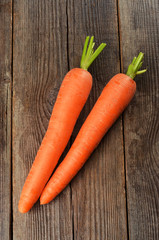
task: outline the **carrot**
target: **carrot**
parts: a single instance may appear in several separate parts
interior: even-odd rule
[[[77,173],[81,168],[84,164],[93,151],[98,145],[101,140],[108,130],[127,106],[133,97],[135,93],[136,89],[136,84],[133,78],[138,74],[144,73],[146,70],[139,71],[142,64],[143,54],[144,53],[140,53],[137,58],[134,58],[132,63],[129,66],[128,70],[126,74],[118,74],[113,77],[105,87],[89,115],[80,130],[73,144],[65,158],[62,163],[61,163],[44,189],[40,198],[40,203],[45,204],[49,202],[57,196],[61,192]]]
[[[58,94],[52,113],[47,130],[30,171],[25,183],[20,197],[19,206],[19,211],[22,213],[29,211],[34,204],[38,199],[42,191],[57,163],[68,142],[73,130],[74,126],[79,115],[89,95],[92,85],[92,76],[87,70],[91,64],[104,48],[107,44],[103,43],[97,48],[95,52],[93,51],[94,45],[94,37],[89,38],[87,35],[82,55],[80,68],[75,68],[69,71],[66,75],[63,81]]]

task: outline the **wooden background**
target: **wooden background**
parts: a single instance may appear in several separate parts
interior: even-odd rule
[[[0,239],[7,240],[99,240],[159,240],[159,77],[159,70],[158,66],[159,58],[159,7],[158,0],[61,0],[0,0],[0,192]],[[125,72],[131,60],[140,51],[145,52],[144,66],[149,68],[147,73],[136,78],[137,84],[137,91],[133,100],[127,109],[110,130],[80,172],[65,190],[53,201],[49,205],[40,206],[38,202],[28,214],[20,214],[17,208],[21,190],[38,148],[47,128],[49,119],[62,79],[69,69],[79,66],[85,35],[94,35],[97,43],[106,42],[107,46],[98,59],[89,70],[93,74],[94,83],[90,96],[79,118],[68,146],[62,158],[68,150],[86,117],[106,84],[113,75],[119,72]]]

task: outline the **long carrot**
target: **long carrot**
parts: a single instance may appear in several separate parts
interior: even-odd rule
[[[20,197],[19,206],[19,211],[23,213],[27,212],[34,204],[38,199],[43,189],[56,165],[69,140],[70,137],[77,119],[88,97],[92,86],[92,76],[87,70],[91,64],[104,48],[107,44],[103,43],[97,48],[95,52],[93,51],[94,45],[94,37],[92,36],[89,43],[89,36],[86,38],[82,56],[80,68],[75,68],[68,72],[65,77],[60,88],[54,107],[52,113],[47,131],[44,137],[38,152],[28,176],[25,183]]]
[[[95,148],[96,148],[102,138],[126,107],[134,96],[136,89],[136,84],[133,78],[138,74],[144,73],[146,70],[139,71],[142,64],[143,53],[139,53],[138,57],[133,59],[133,62],[129,65],[128,70],[126,74],[118,74],[113,77],[105,87],[102,92],[96,103],[87,118],[79,132],[73,144],[68,153],[63,161],[59,166],[46,186],[42,193],[40,200],[40,204],[45,204],[49,202],[57,196],[66,186],[82,167]]]

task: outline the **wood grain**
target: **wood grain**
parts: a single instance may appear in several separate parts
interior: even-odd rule
[[[14,211],[13,220],[13,239],[19,240],[23,239],[28,240],[47,240],[58,239],[72,240],[72,221],[70,195],[70,188],[61,194],[60,197],[48,205],[40,206],[39,202],[33,207],[31,211],[26,214],[20,214],[18,211],[18,203],[20,195],[24,182],[29,171],[39,146],[45,133],[55,100],[61,83],[64,76],[68,70],[67,53],[67,27],[66,4],[65,0],[57,1],[46,0],[20,1],[14,0],[14,51],[13,68],[14,72],[13,83],[13,170],[13,207]]]
[[[11,223],[11,91],[12,79],[11,75],[12,49],[12,9],[12,5],[11,1],[7,1],[3,0],[4,1],[0,1],[0,194],[0,238],[2,239],[9,240],[11,232],[10,233]]]
[[[74,179],[71,184],[72,194],[72,202],[74,226],[74,240],[84,239],[90,240],[107,239],[116,240],[123,239],[127,239],[126,208],[125,199],[124,176],[124,160],[123,147],[122,128],[121,117],[104,138],[99,146],[79,173]],[[77,1],[69,0],[67,9],[68,19],[68,37],[69,62],[70,68],[78,66],[82,51],[83,43],[86,35],[95,35],[96,46],[97,45],[102,42],[106,42],[107,46],[103,52],[93,64],[94,65],[89,69],[93,76],[93,86],[91,94],[80,117],[73,133],[72,141],[73,141],[82,124],[90,111],[105,85],[112,76],[120,71],[118,34],[117,16],[116,1]]]
[[[159,150],[159,95],[159,83],[158,79],[159,71],[158,65],[159,59],[159,47],[158,43],[159,31],[159,20],[158,16],[159,8],[158,1],[153,0],[145,1],[130,1],[119,0],[120,26],[123,69],[125,71],[132,58],[140,52],[138,51],[143,51],[145,54],[144,66],[148,66],[148,70],[147,73],[140,77],[136,77],[137,87],[137,92],[132,103],[125,112],[124,117],[125,152],[126,162],[126,172],[127,184],[128,204],[129,236],[129,240],[150,240],[159,239]]]

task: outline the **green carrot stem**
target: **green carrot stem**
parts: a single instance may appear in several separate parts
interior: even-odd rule
[[[95,51],[94,53],[94,48],[93,50],[95,44],[94,40],[94,36],[91,37],[87,36],[85,42],[82,55],[81,60],[80,67],[83,69],[88,70],[89,67],[92,63],[98,56],[104,48],[106,45],[105,43],[101,43],[99,47],[95,50]],[[90,43],[89,40],[89,38],[90,39]],[[89,45],[88,44],[89,41]]]
[[[84,59],[86,54],[88,44],[89,40],[89,36],[87,36],[85,42],[82,55],[81,60],[82,63]]]
[[[136,75],[138,75],[146,72],[147,70],[148,69],[143,69],[145,70],[137,71]]]
[[[147,70],[148,69],[140,70],[140,69],[142,65],[143,62],[142,62],[144,55],[142,52],[140,52],[137,57],[134,57],[132,62],[128,67],[128,69],[126,75],[127,75],[133,79],[135,78],[135,76],[146,72]]]
[[[90,41],[86,55],[86,60],[89,59],[90,56],[92,51],[93,47],[94,36],[92,36],[90,40]]]

